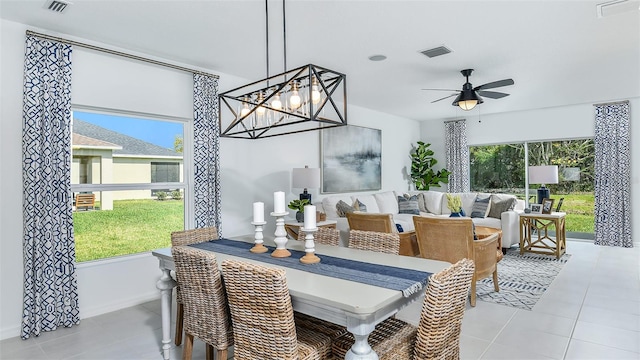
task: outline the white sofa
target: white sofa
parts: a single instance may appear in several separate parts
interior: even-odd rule
[[[333,195],[324,197],[321,204],[317,204],[318,209],[325,213],[328,220],[337,220],[337,227],[341,233],[341,246],[347,246],[349,227],[346,217],[339,217],[336,204],[341,200],[350,206],[357,200],[366,206],[366,213],[392,213],[396,224],[400,224],[405,232],[414,230],[413,218],[414,214],[399,213],[398,197],[404,194],[391,191],[372,194],[345,195]],[[491,217],[480,218],[476,217],[472,218],[475,225],[497,228],[502,230],[502,248],[508,248],[519,243],[519,214],[524,208],[524,200],[517,200],[514,210],[502,212],[499,219]],[[421,216],[441,216],[448,217],[451,213],[447,206],[447,198],[443,192],[431,191],[417,191],[408,193],[411,195],[417,195]],[[462,198],[463,209],[467,216],[471,215],[473,206],[477,196],[491,196],[492,203],[511,197],[515,199],[515,195],[503,194],[473,193],[456,193]]]

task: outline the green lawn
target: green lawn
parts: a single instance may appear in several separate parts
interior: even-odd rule
[[[116,200],[114,204],[114,210],[77,211],[73,213],[74,225],[74,234],[76,245],[76,257],[78,262],[93,260],[148,251],[157,248],[167,247],[171,245],[170,236],[171,232],[184,229],[184,201],[168,200],[164,201],[152,200]]]
[[[562,211],[567,213],[566,218],[566,232],[573,232],[594,233],[594,205],[595,201],[593,193],[573,193],[571,194],[552,194],[550,198],[555,199],[554,208],[556,207],[560,198],[564,196],[564,201],[561,210]]]

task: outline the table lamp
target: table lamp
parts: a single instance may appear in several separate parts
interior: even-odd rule
[[[541,204],[544,198],[550,198],[550,193],[549,189],[545,187],[545,184],[558,184],[558,165],[547,165],[545,166],[530,166],[528,170],[529,170],[529,184],[541,184],[541,186],[537,191],[537,203]]]
[[[312,203],[311,198],[311,194],[308,193],[308,188],[320,188],[320,168],[310,168],[306,166],[303,168],[294,168],[292,174],[292,188],[303,188],[304,190],[299,197],[300,200],[307,199],[310,205]]]

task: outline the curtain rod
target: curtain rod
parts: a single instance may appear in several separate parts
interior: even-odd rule
[[[614,105],[627,103],[628,105],[629,101],[630,100],[624,100],[622,101],[609,102],[605,103],[593,104],[593,106],[599,106]]]
[[[186,72],[208,76],[218,79],[219,75],[212,74],[197,70],[172,64],[151,59],[135,55],[122,52],[101,47],[84,43],[62,38],[27,30],[26,34],[49,40],[52,40],[71,45],[81,47],[106,53],[135,60],[141,61]]]

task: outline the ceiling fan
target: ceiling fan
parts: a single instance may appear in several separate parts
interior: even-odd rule
[[[466,69],[461,71],[462,75],[466,77],[466,83],[463,85],[462,90],[440,89],[421,89],[424,90],[447,91],[454,91],[457,93],[432,101],[433,103],[450,98],[454,96],[457,96],[452,105],[457,106],[466,111],[473,109],[477,104],[481,104],[484,102],[481,96],[494,99],[497,99],[508,96],[509,94],[500,92],[490,91],[486,91],[486,89],[491,89],[515,84],[512,79],[505,79],[488,83],[475,87],[469,82],[469,77],[474,69]]]

